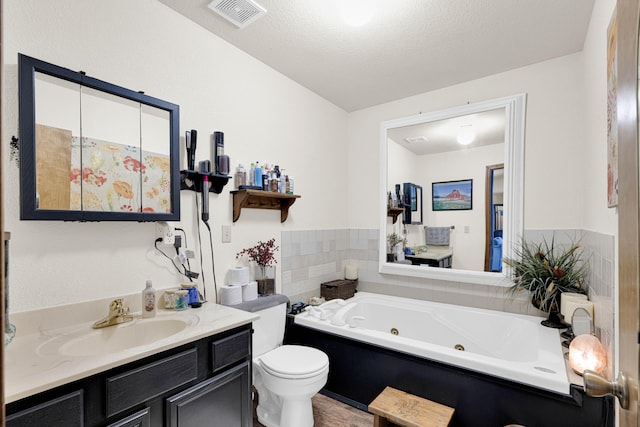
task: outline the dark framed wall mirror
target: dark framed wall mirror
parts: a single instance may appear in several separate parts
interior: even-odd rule
[[[74,71],[20,54],[19,59],[19,99],[21,220],[117,221],[176,221],[180,219],[179,174],[179,106],[153,97],[87,76],[82,72]]]

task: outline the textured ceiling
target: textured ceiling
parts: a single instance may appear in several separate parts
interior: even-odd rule
[[[506,121],[505,108],[465,115],[458,117],[390,129],[387,133],[388,138],[410,151],[418,155],[426,155],[461,150],[466,150],[483,146],[497,144],[503,144],[505,140],[505,127]],[[457,142],[456,137],[462,128],[468,128],[475,136],[473,142],[467,145],[462,145]],[[427,141],[410,143],[405,138],[425,137]]]
[[[368,24],[355,28],[343,23],[332,6],[334,1],[350,0],[255,0],[267,10],[267,14],[241,30],[207,7],[210,0],[158,0],[249,54],[347,111],[352,111],[429,91],[581,51],[595,0],[370,0],[377,5],[375,14]]]

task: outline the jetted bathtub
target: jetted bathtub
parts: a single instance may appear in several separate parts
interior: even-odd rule
[[[295,316],[295,323],[300,325],[405,353],[563,394],[570,395],[570,388],[558,330],[541,326],[539,317],[499,312],[370,293],[358,292],[356,296],[343,302],[333,300],[324,305]]]

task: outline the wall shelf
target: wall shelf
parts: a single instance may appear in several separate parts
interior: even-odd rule
[[[211,173],[204,173],[193,170],[182,170],[180,173],[180,190],[190,190],[198,192],[202,192],[202,186],[203,178],[206,174],[209,178],[209,192],[212,192],[216,194],[220,194],[225,185],[226,185],[231,177],[230,176]]]
[[[395,224],[397,220],[397,217],[404,212],[404,208],[387,208],[387,216],[393,218],[393,223]]]
[[[281,193],[258,190],[238,190],[230,192],[233,196],[233,222],[238,221],[242,208],[264,209],[281,210],[281,223],[285,222],[288,216],[289,207],[293,204],[300,195],[285,194]]]

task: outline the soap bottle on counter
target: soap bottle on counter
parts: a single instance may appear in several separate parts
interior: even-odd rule
[[[152,286],[152,281],[147,279],[145,288],[142,292],[142,317],[146,318],[150,317],[154,317],[156,314],[156,296],[154,288]]]

